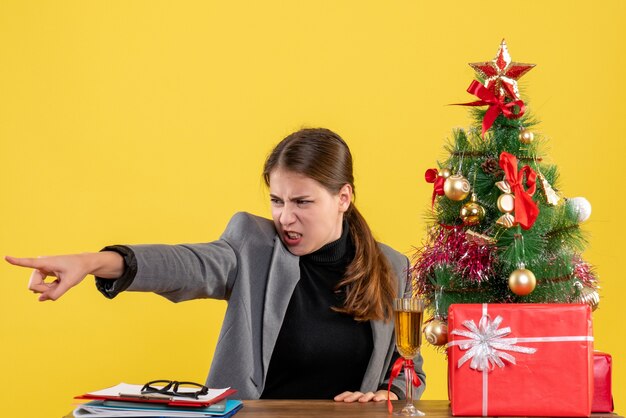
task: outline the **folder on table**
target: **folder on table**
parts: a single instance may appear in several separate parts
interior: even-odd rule
[[[74,417],[79,418],[89,417],[96,418],[135,417],[159,417],[196,418],[203,417],[230,418],[242,408],[243,404],[241,400],[225,400],[209,406],[203,407],[191,407],[169,406],[164,404],[94,400],[78,407],[74,411]]]

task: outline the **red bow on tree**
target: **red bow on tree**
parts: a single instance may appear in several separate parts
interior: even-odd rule
[[[504,171],[506,180],[510,185],[515,197],[514,210],[515,216],[515,220],[526,230],[530,229],[534,223],[539,213],[539,210],[536,203],[531,199],[536,190],[536,182],[537,174],[530,166],[526,165],[521,170],[517,171],[518,163],[517,158],[513,155],[503,151],[500,156],[499,165]],[[526,180],[525,185],[528,189],[524,190],[524,175],[526,175]]]
[[[443,188],[446,178],[438,175],[438,170],[433,168],[426,170],[425,175],[425,180],[429,183],[433,183],[433,191],[431,205],[431,210],[432,210],[437,195],[444,195],[444,188]]]
[[[481,100],[468,103],[462,103],[456,105],[469,106],[477,106],[490,105],[483,119],[482,128],[482,136],[484,137],[485,132],[491,127],[496,119],[502,113],[507,119],[516,119],[522,116],[525,111],[525,106],[522,100],[517,100],[506,102],[505,100],[506,96],[497,97],[492,91],[488,89],[479,82],[474,80],[470,85],[466,91],[476,96]],[[503,88],[508,91],[510,87],[503,83]],[[519,109],[516,114],[513,112],[516,105]],[[513,91],[509,92],[515,97]]]
[[[399,357],[393,364],[389,380],[388,387],[388,397],[387,402],[388,410],[390,414],[393,412],[393,406],[390,399],[390,393],[393,380],[398,376],[403,368],[405,368],[405,373],[408,372],[411,374],[412,383],[414,387],[418,387],[422,384],[414,370],[414,363],[412,359],[407,359],[403,357]]]

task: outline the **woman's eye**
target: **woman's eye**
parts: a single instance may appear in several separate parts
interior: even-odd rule
[[[278,199],[273,198],[269,200],[271,200],[271,205],[276,206],[278,206],[282,204],[282,201]]]
[[[310,203],[313,201],[307,200],[298,200],[296,201],[297,205],[302,206]]]

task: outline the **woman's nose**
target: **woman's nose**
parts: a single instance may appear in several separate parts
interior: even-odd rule
[[[294,211],[291,206],[292,205],[286,204],[285,204],[281,212],[279,220],[281,224],[281,225],[286,226],[291,224],[294,223],[295,219],[295,215]]]

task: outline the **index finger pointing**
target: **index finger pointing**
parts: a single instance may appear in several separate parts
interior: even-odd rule
[[[5,260],[9,263],[13,265],[24,267],[35,268],[40,268],[42,265],[41,260],[37,258],[20,258],[8,256],[4,256]]]

